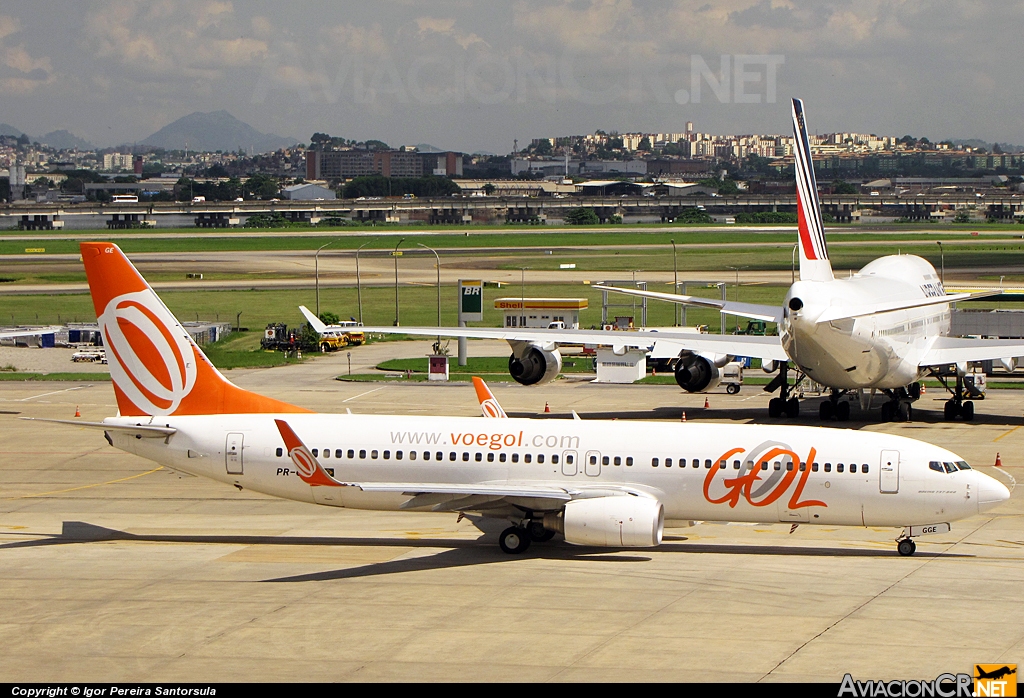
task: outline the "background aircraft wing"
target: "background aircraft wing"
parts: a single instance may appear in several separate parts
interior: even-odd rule
[[[0,339],[8,339],[22,337],[39,336],[45,334],[54,334],[63,328],[59,326],[52,326],[48,327],[20,328],[13,330],[0,331]]]
[[[649,291],[594,284],[593,288],[618,292],[624,294],[666,301],[686,305],[716,309],[723,313],[771,322],[780,322],[782,318],[782,308],[778,306],[772,306],[719,300],[687,295]]]
[[[302,313],[309,323],[312,328],[319,334],[323,334],[326,328],[326,325],[310,311],[304,306],[299,305],[299,308]]]
[[[683,351],[705,354],[723,354],[782,360],[788,360],[778,336],[704,334],[693,332],[677,332],[670,330],[625,331],[536,329],[524,328],[467,328],[405,327],[382,326],[361,328],[367,333],[393,333],[420,336],[432,336],[463,337],[481,339],[500,339],[512,342],[526,342],[538,344],[590,344],[615,347],[638,348],[650,351],[660,342],[664,352],[673,346],[677,348],[672,357]]]
[[[1008,360],[1017,357],[1024,357],[1024,340],[1014,339],[979,339],[948,337],[938,337],[930,348],[919,361],[919,365],[924,367],[990,360]]]

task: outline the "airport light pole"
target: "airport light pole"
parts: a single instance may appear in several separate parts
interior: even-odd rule
[[[437,279],[437,326],[441,327],[441,292],[440,269],[440,260],[437,251],[432,248],[421,243],[417,243],[417,245],[426,249],[427,249],[433,253],[436,259]],[[440,340],[440,336],[438,336],[438,343]]]
[[[937,246],[938,245],[940,253],[940,282],[944,284],[944,253],[942,243],[941,241],[936,241]]]
[[[392,254],[394,258],[395,272],[395,315],[394,326],[396,327],[400,326],[399,303],[399,287],[398,264],[398,258],[400,255],[398,249],[405,239],[404,237],[398,241]]]
[[[673,253],[673,262],[674,284],[673,293],[678,294],[679,290],[678,285],[677,256],[676,244],[673,238],[670,241],[672,245]],[[674,326],[679,326],[679,308],[680,304],[674,304]]]
[[[521,267],[521,309],[520,307],[521,315],[521,320],[520,325],[521,327],[526,325],[525,296],[525,271],[530,267]]]
[[[360,251],[367,245],[374,241],[377,238],[375,237],[359,246],[356,251],[356,265],[357,287],[357,298],[359,321],[360,325],[363,325],[363,320],[361,296],[361,282],[359,260]]]
[[[318,248],[315,254],[315,277],[316,299],[316,313],[319,318],[320,315],[319,288],[318,261],[318,256],[323,249],[336,242],[332,240]]]

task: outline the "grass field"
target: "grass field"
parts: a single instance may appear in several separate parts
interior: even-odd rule
[[[198,320],[235,322],[236,314],[241,311],[240,325],[261,331],[268,322],[286,322],[289,326],[302,324],[303,319],[297,308],[301,303],[311,308],[316,300],[312,289],[278,289],[274,290],[176,291],[161,292],[161,298],[181,321]],[[11,325],[65,322],[90,322],[96,320],[91,299],[87,294],[66,294],[62,295],[0,295],[0,323]],[[409,326],[435,326],[437,301],[435,287],[414,286],[400,288],[401,324]],[[579,297],[588,299],[590,307],[581,313],[581,327],[600,325],[602,292],[589,286],[526,284],[525,294],[529,297]],[[363,317],[366,325],[391,325],[394,319],[394,289],[385,287],[363,288]],[[330,288],[320,290],[321,310],[335,312],[344,319],[358,315],[356,288]],[[784,287],[751,285],[739,289],[739,298],[745,302],[779,304],[786,293]],[[518,286],[514,290],[484,288],[485,325],[501,323],[501,316],[494,308],[494,298],[522,294]],[[672,326],[673,305],[651,300],[648,304],[648,325],[653,326]],[[442,287],[442,325],[456,326],[457,287]],[[687,324],[708,324],[718,329],[718,312],[691,309],[687,311]],[[639,301],[634,312],[632,300],[622,296],[624,307],[616,309],[614,314],[640,317]],[[720,297],[717,288],[691,288],[691,294]],[[734,286],[729,289],[730,300],[737,294]]]
[[[442,232],[432,228],[411,229],[405,247],[416,248],[416,241],[438,249],[483,248],[567,247],[621,245],[668,245],[673,238],[677,244],[774,243],[792,246],[795,241],[795,228],[779,230],[777,226],[760,231],[743,230],[728,226],[712,231],[681,228],[665,230],[663,226],[652,226],[650,230],[605,226],[594,228],[559,228],[525,232],[516,232],[493,229],[465,228],[460,232]],[[394,230],[386,233],[338,231],[334,234],[323,230],[291,231],[275,236],[254,235],[252,231],[221,233],[216,236],[192,231],[170,238],[162,229],[149,238],[135,230],[140,237],[123,237],[114,232],[104,238],[116,242],[126,253],[167,252],[315,250],[326,243],[331,243],[329,250],[353,250],[364,245],[366,250],[392,250],[396,243]],[[909,226],[896,231],[872,232],[856,228],[829,229],[830,243],[880,241],[929,243],[973,239],[971,232],[982,232],[984,240],[1020,240],[1024,227],[980,225],[939,232],[921,232]],[[26,255],[25,250],[44,248],[46,254],[79,254],[78,240],[83,238],[72,231],[29,241],[0,238],[0,255]]]

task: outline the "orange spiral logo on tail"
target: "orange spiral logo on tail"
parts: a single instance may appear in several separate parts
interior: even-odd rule
[[[300,446],[291,449],[288,454],[299,473],[301,478],[311,478],[316,473],[317,467],[316,461],[308,450],[304,446]]]
[[[98,320],[104,341],[110,352],[110,373],[115,384],[132,403],[146,414],[160,416],[173,414],[195,385],[197,373],[196,359],[190,338],[182,332],[172,330],[178,323],[151,290],[120,295],[110,300]]]

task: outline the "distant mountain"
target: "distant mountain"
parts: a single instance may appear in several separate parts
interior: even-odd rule
[[[225,110],[206,113],[196,112],[176,120],[140,142],[141,144],[170,149],[182,149],[210,151],[235,151],[239,149],[251,150],[255,153],[263,153],[294,145],[298,142],[294,139],[261,133],[249,125],[237,119]]]
[[[988,151],[992,150],[994,144],[980,139],[955,139],[950,141],[956,145],[967,146],[973,148],[984,148]],[[1004,153],[1015,153],[1024,151],[1024,146],[1005,143],[999,143],[999,144]]]
[[[16,128],[6,123],[0,123],[0,136],[9,136],[20,137],[22,134],[22,132]]]
[[[39,143],[46,145],[59,150],[64,149],[95,150],[94,146],[89,142],[74,135],[66,130],[58,130],[49,133],[37,139]]]

